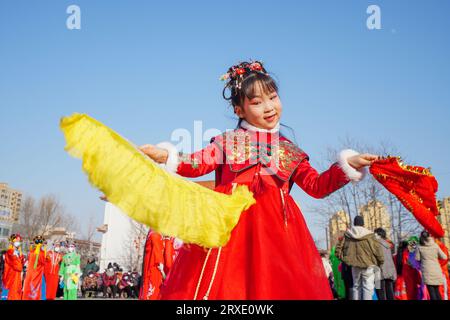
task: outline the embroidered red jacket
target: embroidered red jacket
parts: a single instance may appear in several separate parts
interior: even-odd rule
[[[211,139],[211,143],[204,149],[192,154],[182,154],[177,170],[178,174],[187,177],[198,177],[216,170],[216,185],[224,184],[232,181],[240,183],[251,184],[252,191],[259,191],[260,175],[263,182],[277,186],[287,193],[291,188],[294,181],[306,192],[316,198],[323,198],[350,181],[337,163],[333,164],[330,169],[320,174],[310,165],[308,155],[296,145],[285,137],[275,134],[258,132],[242,129],[236,129],[222,134]]]

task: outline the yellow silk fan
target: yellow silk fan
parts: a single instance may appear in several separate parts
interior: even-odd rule
[[[133,219],[148,226],[154,230],[168,236],[178,237],[186,243],[192,243],[207,247],[218,247],[223,246],[228,242],[232,230],[238,222],[241,213],[255,203],[253,196],[246,186],[242,185],[236,187],[231,196],[210,190],[191,181],[176,176],[166,171],[140,151],[132,144],[111,129],[87,115],[76,113],[70,116],[61,118],[60,126],[66,140],[65,150],[75,157],[82,159],[82,168],[87,175],[91,184],[103,192],[108,199],[112,203]]]

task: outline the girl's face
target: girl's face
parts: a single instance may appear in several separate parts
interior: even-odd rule
[[[282,105],[279,97],[276,91],[270,92],[265,92],[262,87],[258,82],[255,86],[254,97],[250,99],[246,97],[242,106],[235,106],[235,112],[239,118],[243,118],[250,124],[259,128],[269,130],[274,128],[278,123],[281,117],[282,109]]]

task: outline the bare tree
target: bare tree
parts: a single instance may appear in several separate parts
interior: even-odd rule
[[[38,216],[36,213],[36,207],[34,198],[30,196],[26,196],[24,199],[19,218],[19,222],[13,228],[14,232],[18,232],[22,234],[23,238],[30,239],[34,236],[32,235],[37,235],[39,227],[39,223]]]
[[[96,230],[95,217],[92,213],[89,217],[87,225],[84,233],[83,234],[83,240],[85,240],[91,242],[93,241],[96,233]]]
[[[67,230],[72,230],[77,229],[77,223],[75,217],[67,213],[57,197],[53,195],[46,195],[37,201],[31,196],[25,196],[19,220],[13,229],[17,232],[21,233],[26,240],[31,241],[35,236],[39,235],[43,236],[51,230],[57,227],[61,227]]]
[[[84,231],[79,239],[80,240],[77,249],[81,256],[81,261],[80,263],[83,268],[88,262],[88,260],[92,258],[97,259],[99,258],[94,247],[94,239],[96,232],[95,216],[91,213],[87,221],[86,227]]]
[[[124,269],[131,270],[135,270],[140,271],[142,266],[143,260],[145,242],[149,228],[144,225],[130,219],[130,228],[128,233],[126,237],[126,240],[123,244],[123,254],[121,258],[123,265]]]

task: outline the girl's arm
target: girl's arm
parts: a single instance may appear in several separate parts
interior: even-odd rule
[[[147,145],[141,147],[140,150],[142,151],[158,163],[165,164],[167,170],[178,174],[185,177],[197,177],[205,175],[215,170],[221,163],[221,161],[223,154],[219,147],[214,143],[212,139],[210,144],[203,149],[191,154],[179,154],[175,146],[168,142],[159,143],[155,146]]]
[[[319,199],[325,197],[344,186],[350,181],[359,181],[365,176],[365,169],[356,169],[349,164],[349,159],[359,155],[358,153],[352,150],[345,150],[340,153],[338,161],[329,167],[330,168],[320,174],[312,167],[307,159],[302,161],[297,168],[293,176],[293,181],[297,184],[307,193],[313,197]]]

